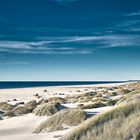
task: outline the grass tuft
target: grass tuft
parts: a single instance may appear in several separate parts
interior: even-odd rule
[[[86,115],[84,111],[80,109],[65,109],[61,110],[60,112],[58,112],[52,116],[47,119],[48,120],[43,121],[40,125],[35,128],[33,132],[36,133],[45,132],[45,131],[49,132],[52,131],[65,129],[69,126],[73,126],[77,125],[82,122],[86,119]]]
[[[49,116],[54,114],[64,108],[60,103],[56,102],[50,102],[52,101],[49,102],[45,104],[40,105],[36,108],[33,110],[33,112],[35,115],[42,116],[46,115]]]
[[[24,105],[20,105],[15,107],[11,110],[8,111],[3,115],[11,117],[16,116],[17,116],[30,113],[36,108],[37,104],[35,100],[28,102]]]
[[[63,137],[62,140],[113,140],[123,140],[132,139],[130,138],[131,136],[133,140],[134,139],[139,136],[138,135],[140,132],[140,100],[132,102],[130,102],[126,104],[122,104],[117,106],[113,109],[109,111],[103,113],[96,116],[94,116],[81,124]]]
[[[6,102],[0,102],[0,109],[1,111],[5,111],[5,112],[9,111],[15,107],[14,105],[9,104]]]

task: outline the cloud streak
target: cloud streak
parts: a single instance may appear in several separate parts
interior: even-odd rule
[[[0,52],[11,53],[28,54],[88,54],[93,52],[93,50],[85,48],[68,47],[64,46],[66,47],[56,47],[56,44],[53,43],[63,43],[65,42],[64,39],[56,39],[56,41],[50,41],[50,40],[30,42],[14,41],[0,41]],[[66,42],[68,43],[67,40]]]
[[[52,0],[57,2],[60,3],[66,3],[78,1],[79,0]]]
[[[121,35],[117,34],[119,35],[113,35],[93,36],[83,36],[59,37],[54,37],[44,38],[44,40],[31,42],[17,41],[0,41],[0,52],[5,53],[10,53],[29,54],[90,54],[99,49],[104,48],[123,47],[139,47],[140,41],[139,39],[140,37],[139,35]]]
[[[138,11],[127,14],[126,16],[140,16],[140,10],[138,10]]]
[[[28,62],[20,61],[10,61],[8,62],[0,62],[0,65],[25,65],[30,64]]]
[[[119,21],[119,23],[118,24],[107,29],[108,30],[104,29],[102,35],[101,33],[97,35],[87,36],[71,36],[51,37],[45,37],[39,36],[41,37],[36,37],[34,41],[9,41],[11,40],[0,41],[0,53],[10,53],[29,54],[57,54],[61,55],[66,54],[91,54],[97,50],[102,49],[112,48],[121,47],[140,47],[140,35],[138,34],[131,34],[127,33],[128,32],[135,33],[140,31],[140,19],[138,18],[132,19],[126,17],[135,16],[139,16],[140,14],[140,9],[139,11],[127,14],[128,15],[123,15],[124,17],[123,21]],[[53,0],[60,3],[63,2],[69,2],[78,1],[76,0]],[[56,31],[62,31],[61,29],[57,28],[51,29],[53,28],[46,28],[45,30]],[[76,34],[79,30],[78,31],[74,29],[62,29],[68,32],[76,32]],[[121,32],[122,30],[123,34],[117,34],[117,31]],[[23,32],[24,31],[29,29],[23,28]],[[41,30],[39,29],[34,29],[37,30]],[[40,29],[42,30],[44,31],[44,29]],[[89,33],[89,29],[87,29],[88,31]],[[124,32],[126,32],[126,33],[125,35]],[[83,31],[81,28],[80,31],[82,30]],[[84,32],[86,31],[85,29]]]

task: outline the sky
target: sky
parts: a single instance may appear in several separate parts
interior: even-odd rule
[[[107,80],[111,81],[122,80],[131,80],[140,79],[140,0],[11,0],[0,0],[0,81],[103,81]]]

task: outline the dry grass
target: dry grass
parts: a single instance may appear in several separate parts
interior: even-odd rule
[[[15,107],[14,105],[9,104],[6,102],[0,102],[0,110],[5,111],[5,112],[9,111]]]
[[[140,89],[137,89],[133,91],[128,94],[134,94],[132,95],[136,94],[140,94]]]
[[[91,102],[85,105],[81,106],[79,106],[80,108],[85,109],[90,109],[97,108],[105,106],[111,106],[116,104],[117,100],[108,99],[97,97],[99,98],[96,97],[94,98],[93,98]]]
[[[107,103],[107,106],[111,106],[116,104],[118,101],[118,99],[111,99],[113,100],[109,100]]]
[[[129,94],[125,96],[123,96],[123,98],[118,101],[117,104],[117,105],[122,104],[126,104],[133,101],[133,102],[139,100],[140,100],[140,94],[136,94],[132,95],[133,94]]]
[[[37,104],[36,100],[33,100],[28,102],[25,104],[25,107],[29,110],[30,110],[31,113],[37,106]]]
[[[66,99],[59,97],[52,97],[47,100],[53,102],[57,102],[61,104],[62,104],[66,103]]]
[[[40,99],[37,104],[40,105],[47,103],[49,101],[46,99]]]
[[[131,92],[131,90],[127,89],[123,87],[124,88],[122,88],[118,90],[117,89],[117,94],[122,94],[123,95],[127,94]]]
[[[113,120],[108,122],[103,125],[98,127],[98,126],[91,131],[85,136],[81,137],[81,140],[113,140],[111,139],[116,140],[137,140],[135,139],[139,140],[140,138],[138,136],[140,132],[140,121],[139,116],[140,118],[140,112],[134,112],[126,118],[119,118],[113,119]]]
[[[115,91],[110,92],[106,93],[107,96],[117,96],[119,94]]]
[[[126,103],[130,101],[134,100],[138,98],[140,98],[140,89],[137,89],[125,95],[119,100],[118,99],[117,105],[121,103]]]
[[[131,92],[131,91],[135,90],[140,89],[140,82],[132,82],[134,83],[129,83],[124,85],[118,86],[118,90],[117,88],[118,91],[121,90],[125,89],[127,92],[127,90]]]
[[[113,105],[118,101],[113,101],[110,99],[106,97],[104,97],[102,96],[106,94],[104,92],[103,94],[96,92],[86,92],[88,93],[84,93],[76,96],[70,97],[66,97],[66,98],[69,104],[70,103],[79,103],[81,104],[86,103],[90,103],[93,105],[89,105],[84,108],[86,108],[90,109],[91,108],[95,108],[104,106],[109,105]],[[111,96],[115,96],[117,95],[116,92],[112,92],[111,95]],[[109,96],[107,92],[106,96]]]
[[[3,111],[0,111],[0,120],[4,119],[2,117],[4,113]]]
[[[0,115],[0,120],[2,120],[2,117]]]
[[[138,138],[140,131],[140,100],[137,101],[128,103],[117,106],[113,109],[109,111],[103,113],[96,116],[94,116],[81,124],[63,137],[62,140],[113,140],[127,140],[134,139],[136,140],[136,136]]]
[[[45,115],[49,116],[52,115],[57,112],[64,108],[60,103],[56,102],[48,102],[48,103],[40,105],[36,108],[33,110],[33,113],[36,115],[41,116]]]
[[[139,89],[140,89],[140,82],[136,82],[132,83],[126,85],[127,88],[132,90]]]
[[[85,109],[90,109],[102,107],[108,105],[104,102],[96,101],[98,102],[90,103],[88,104],[80,107],[80,108]]]
[[[74,96],[66,97],[66,100],[70,103],[81,103],[88,102],[92,100],[92,98],[94,98],[97,93],[93,92],[86,92],[88,93],[84,93],[79,95]]]
[[[12,109],[12,110],[5,113],[4,115],[7,116],[11,117],[16,116],[17,116],[30,113],[30,110],[27,109],[26,106],[16,106],[16,107]]]
[[[56,102],[62,104],[66,103],[68,101],[66,99],[59,97],[50,97],[52,98],[45,99],[41,99],[38,101],[38,105],[40,105],[50,102]]]
[[[14,117],[12,116],[17,116],[30,113],[36,108],[37,104],[35,100],[34,100],[32,101],[31,101],[25,104],[26,105],[21,105],[17,106],[12,109],[8,111],[4,114],[5,116]]]
[[[52,131],[65,129],[69,126],[73,126],[77,125],[82,122],[86,119],[86,115],[84,111],[80,109],[65,109],[55,114],[46,120],[42,122],[39,126],[37,126],[33,132],[36,133],[45,132],[45,131],[49,132]]]

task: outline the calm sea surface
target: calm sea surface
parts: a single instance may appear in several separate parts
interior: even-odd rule
[[[122,81],[75,81],[77,82],[73,81],[62,81],[60,82],[61,81],[54,82],[56,81],[52,82],[46,81],[48,82],[41,81],[43,82],[39,81],[38,83],[38,81],[34,82],[30,81],[31,82],[24,82],[18,81],[20,82],[0,82],[0,89],[13,88],[21,88],[32,87],[36,87],[51,86],[65,86],[69,85],[67,86],[71,85],[69,86],[74,85],[87,85],[96,84],[100,84],[115,83],[122,83]]]

